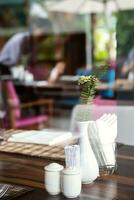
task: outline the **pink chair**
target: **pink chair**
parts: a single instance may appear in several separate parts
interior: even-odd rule
[[[48,125],[49,118],[52,116],[53,110],[53,100],[51,99],[42,99],[32,102],[25,103],[21,104],[15,89],[13,82],[9,80],[4,82],[4,90],[6,91],[7,97],[7,102],[9,113],[9,120],[10,128],[16,129],[25,128],[34,128],[38,126],[36,125],[42,124],[46,124]],[[26,109],[34,106],[46,106],[46,107],[48,110],[47,114],[23,118],[21,114],[21,109]]]
[[[96,105],[107,106],[116,106],[117,105],[117,101],[113,99],[102,99],[101,96],[96,96],[94,99],[93,103]]]
[[[96,119],[100,117],[105,113],[117,113],[117,100],[111,99],[103,99],[99,96],[96,96],[94,99],[93,103],[94,107],[93,105],[93,110],[92,112],[94,117],[92,118]]]

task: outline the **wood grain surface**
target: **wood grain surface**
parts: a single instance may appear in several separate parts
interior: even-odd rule
[[[44,166],[53,161],[53,159],[48,159],[40,157],[9,153],[7,152],[0,152],[0,182],[13,183],[27,186],[31,186],[37,189],[25,195],[16,199],[24,200],[22,199],[29,200],[61,200],[66,199],[62,194],[54,197],[49,195],[45,190],[44,183]],[[116,172],[114,175],[104,176],[99,177],[93,184],[82,185],[82,190],[80,196],[75,199],[88,200],[134,200],[134,147],[130,146],[120,145],[118,148],[117,163],[118,167]],[[54,161],[64,164],[64,162],[58,159]]]

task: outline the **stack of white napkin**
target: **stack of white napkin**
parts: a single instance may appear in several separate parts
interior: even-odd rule
[[[110,114],[105,114],[100,118],[95,121],[91,121],[89,122],[88,131],[90,141],[94,152],[97,158],[97,160],[99,164],[99,166],[107,165],[111,166],[115,165],[116,160],[115,157],[115,140],[117,136],[117,116],[116,114],[112,114],[108,113]]]
[[[72,134],[71,132],[57,129],[45,129],[41,130],[23,131],[24,132],[18,134],[14,134],[7,140],[11,142],[27,143],[38,144],[42,144],[53,145],[62,144],[67,141],[67,140],[72,139]]]

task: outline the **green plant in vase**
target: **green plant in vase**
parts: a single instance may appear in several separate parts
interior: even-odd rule
[[[81,76],[78,81],[78,83],[80,86],[81,91],[80,96],[80,104],[75,107],[75,120],[78,121],[88,121],[90,119],[91,113],[90,105],[92,105],[92,103],[96,90],[97,85],[98,87],[99,82],[98,78],[94,75],[89,75],[91,76]]]
[[[80,97],[81,104],[87,104],[92,103],[92,101],[94,97],[96,90],[97,85],[98,87],[99,82],[98,78],[94,75],[89,75],[91,76],[81,76],[78,81],[78,85],[79,84],[81,88],[81,92]]]
[[[87,184],[91,183],[98,177],[99,173],[99,167],[95,156],[90,143],[88,133],[88,128],[91,118],[91,114],[90,103],[91,105],[95,94],[96,88],[99,82],[98,78],[94,75],[89,75],[91,76],[81,76],[79,79],[78,84],[80,85],[81,91],[80,98],[80,102],[81,104],[76,106],[74,112],[76,117],[75,120],[76,134],[78,137],[79,138],[78,143],[80,147],[80,157],[81,175],[81,179],[83,184]]]
[[[79,80],[78,81],[78,86],[79,84],[81,89],[80,98],[80,104],[75,106],[74,111],[74,119],[77,121],[86,121],[91,120],[91,110],[92,112],[91,108],[92,102],[94,98],[96,92],[96,88],[99,84],[99,80],[103,78],[107,71],[108,71],[109,65],[101,65],[97,67],[96,67],[94,71],[92,72],[95,74],[88,76],[80,76]]]

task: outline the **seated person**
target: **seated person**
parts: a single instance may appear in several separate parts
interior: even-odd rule
[[[134,80],[134,46],[130,51],[124,64],[123,64],[121,72],[123,77],[129,76],[128,77],[128,79]]]
[[[107,83],[110,87],[111,86],[114,84],[115,80],[115,67],[116,67],[115,63],[113,63],[110,61],[108,61],[106,65],[102,66],[100,66],[100,67],[96,69],[95,73],[101,82]],[[111,89],[106,89],[108,90],[103,90],[99,91],[99,95],[103,98],[107,98],[107,99],[115,97],[114,96],[114,91]]]
[[[48,79],[48,83],[52,84],[56,82],[57,80],[58,82],[59,77],[64,73],[65,69],[65,63],[63,62],[58,62],[54,68],[52,70]]]

